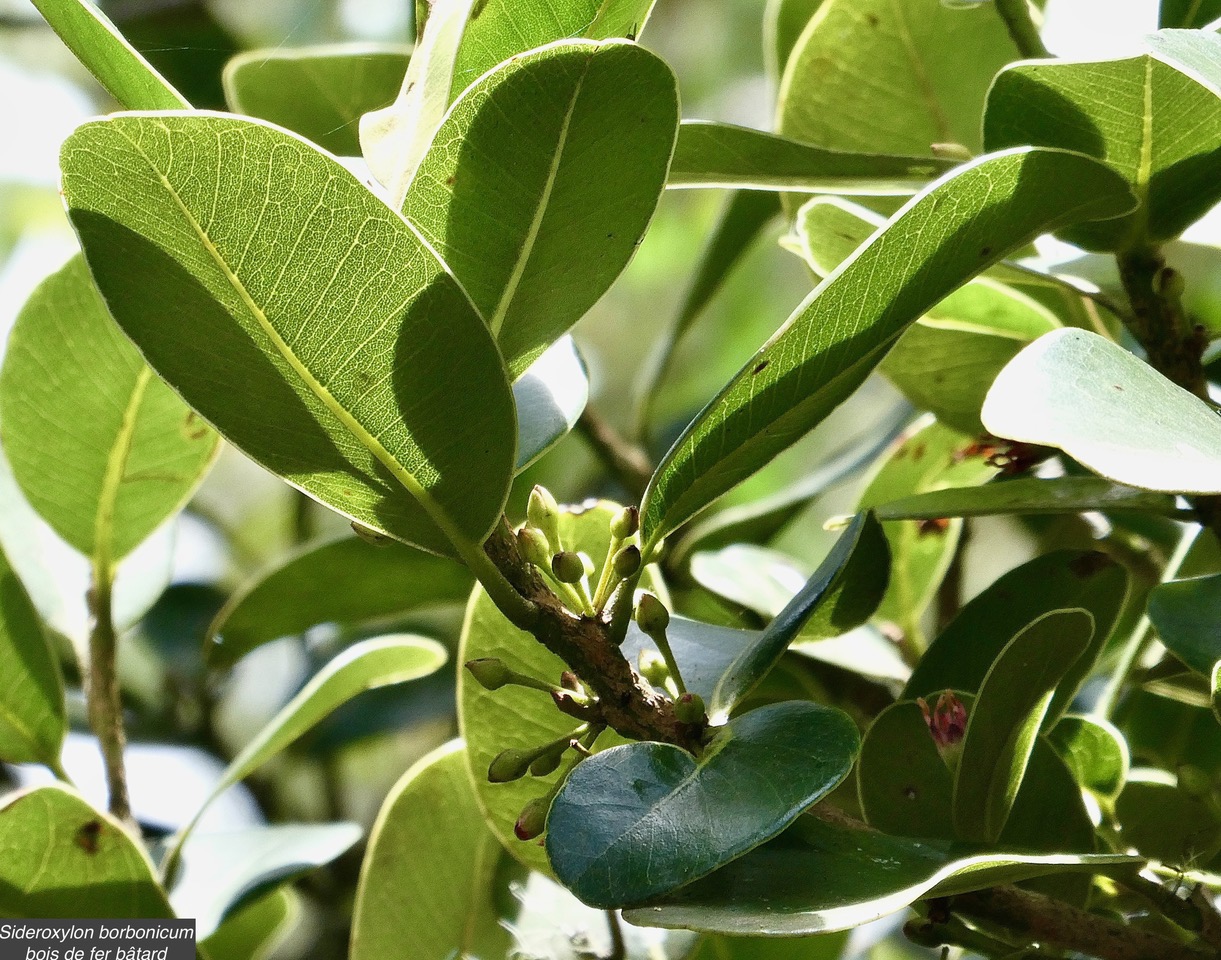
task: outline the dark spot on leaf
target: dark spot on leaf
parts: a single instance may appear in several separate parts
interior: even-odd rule
[[[193,411],[188,411],[183,423],[182,430],[186,439],[190,441],[194,441],[202,439],[207,433],[208,427],[201,418]]]
[[[609,240],[613,239],[615,235],[614,234],[613,232],[606,234],[608,240]]]
[[[917,799],[918,793],[915,787],[910,785],[904,788],[903,793],[904,797],[909,801],[913,801]]]
[[[875,13],[867,13],[866,18],[870,26],[877,29],[880,25],[880,19]]]
[[[452,175],[446,178],[446,182],[447,186],[451,186],[455,184],[456,176]]]
[[[919,443],[912,448],[912,459],[918,461],[923,458],[923,457],[927,451],[927,446],[923,443]]]
[[[102,831],[102,823],[95,819],[87,822],[79,828],[75,835],[74,841],[76,845],[90,855],[96,854],[98,849],[98,841]]]
[[[1114,389],[1118,391],[1123,392],[1124,388],[1121,385],[1115,384],[1113,385],[1112,385]]]
[[[990,256],[992,252],[992,248],[989,246],[984,246],[980,251],[980,257],[986,257]]]
[[[931,535],[942,535],[949,527],[951,521],[947,518],[931,518],[917,521],[917,527],[918,533],[921,537]]]
[[[1088,579],[1109,566],[1111,562],[1105,553],[1091,551],[1071,561],[1068,565],[1070,572],[1079,579]]]
[[[767,368],[770,362],[769,360],[762,360],[752,370],[751,376],[757,375]]]

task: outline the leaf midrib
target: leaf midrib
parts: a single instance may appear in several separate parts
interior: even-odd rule
[[[123,484],[134,438],[139,410],[152,375],[151,369],[146,365],[142,365],[133,384],[115,440],[110,450],[99,496],[94,528],[93,561],[97,571],[108,572],[114,562],[114,519],[120,490]]]
[[[283,359],[327,409],[395,478],[414,497],[431,519],[460,551],[473,549],[474,545],[457,527],[428,491],[415,479],[379,441],[363,427],[313,374],[274,327],[248,291],[243,282],[238,278],[168,179],[151,158],[120,126],[117,131],[131,144],[133,150],[145,160],[198,238],[213,261],[247,308],[252,317]]]

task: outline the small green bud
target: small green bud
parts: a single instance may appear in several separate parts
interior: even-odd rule
[[[690,693],[685,693],[674,702],[675,717],[681,722],[687,724],[700,724],[706,722],[706,711],[704,702],[698,694]]]
[[[552,796],[548,794],[529,801],[523,809],[514,826],[514,832],[518,839],[524,841],[533,840],[544,832],[551,802]]]
[[[538,754],[537,750],[526,751],[514,749],[507,749],[495,757],[489,766],[488,779],[490,783],[501,783],[513,781],[525,776]]]
[[[541,531],[533,527],[527,526],[519,530],[517,534],[519,552],[526,561],[536,566],[545,568],[550,564],[552,553],[546,537]]]
[[[664,634],[669,624],[670,616],[669,612],[659,599],[652,594],[644,593],[638,602],[636,614],[636,620],[641,630],[649,636],[654,637],[658,634]]]
[[[621,541],[635,534],[639,528],[639,512],[637,507],[633,506],[624,507],[611,521],[609,528],[612,536]]]
[[[541,531],[553,548],[558,550],[561,546],[558,528],[558,523],[560,512],[558,504],[550,492],[540,485],[536,485],[530,495],[527,507],[527,516],[529,525]]]
[[[662,655],[653,649],[641,649],[638,659],[638,669],[641,676],[654,687],[663,688],[669,676],[669,670]]]
[[[641,560],[641,554],[639,548],[635,545],[630,545],[620,549],[614,556],[612,562],[614,571],[620,579],[625,579],[636,573],[640,566]]]
[[[559,766],[566,751],[570,748],[570,743],[558,743],[555,748],[538,756],[530,766],[529,771],[531,775],[538,777],[544,777],[555,771]]]
[[[551,569],[557,580],[566,584],[578,584],[586,574],[584,565],[579,555],[569,551],[562,551],[554,555],[551,561]]]
[[[499,658],[481,658],[466,662],[465,666],[479,684],[488,690],[496,690],[512,682],[513,673]]]
[[[1162,298],[1176,300],[1181,298],[1185,291],[1185,281],[1182,273],[1170,267],[1163,267],[1155,276],[1153,284],[1154,292]]]

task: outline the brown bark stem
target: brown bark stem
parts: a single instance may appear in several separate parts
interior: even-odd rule
[[[637,497],[643,496],[653,472],[653,465],[644,450],[624,438],[592,407],[587,406],[577,424],[595,452],[609,470],[628,492]]]
[[[117,638],[113,620],[112,596],[113,590],[113,570],[104,564],[95,564],[88,603],[92,619],[89,640],[89,667],[87,679],[87,709],[90,725],[98,740],[104,763],[109,797],[109,811],[118,820],[129,826],[133,826],[124,763],[125,734],[122,717],[122,705],[116,665],[117,659]]]

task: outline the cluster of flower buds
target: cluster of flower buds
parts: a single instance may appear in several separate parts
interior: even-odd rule
[[[492,760],[488,773],[489,782],[500,783],[520,779],[528,774],[535,777],[547,777],[557,772],[569,749],[575,752],[574,762],[582,756],[588,756],[593,743],[605,728],[603,724],[584,724],[569,733],[555,740],[532,749],[504,751]],[[547,792],[529,801],[522,810],[514,826],[515,835],[522,841],[533,840],[544,831],[548,812],[555,797],[566,779],[566,774],[555,779]]]
[[[668,631],[671,620],[669,611],[655,595],[646,592],[641,595],[636,608],[636,622],[640,629],[653,640],[658,652],[642,651],[638,660],[641,674],[648,682],[669,692],[674,701],[675,716],[680,722],[693,725],[705,724],[707,720],[705,704],[699,695],[687,691],[669,642]]]

